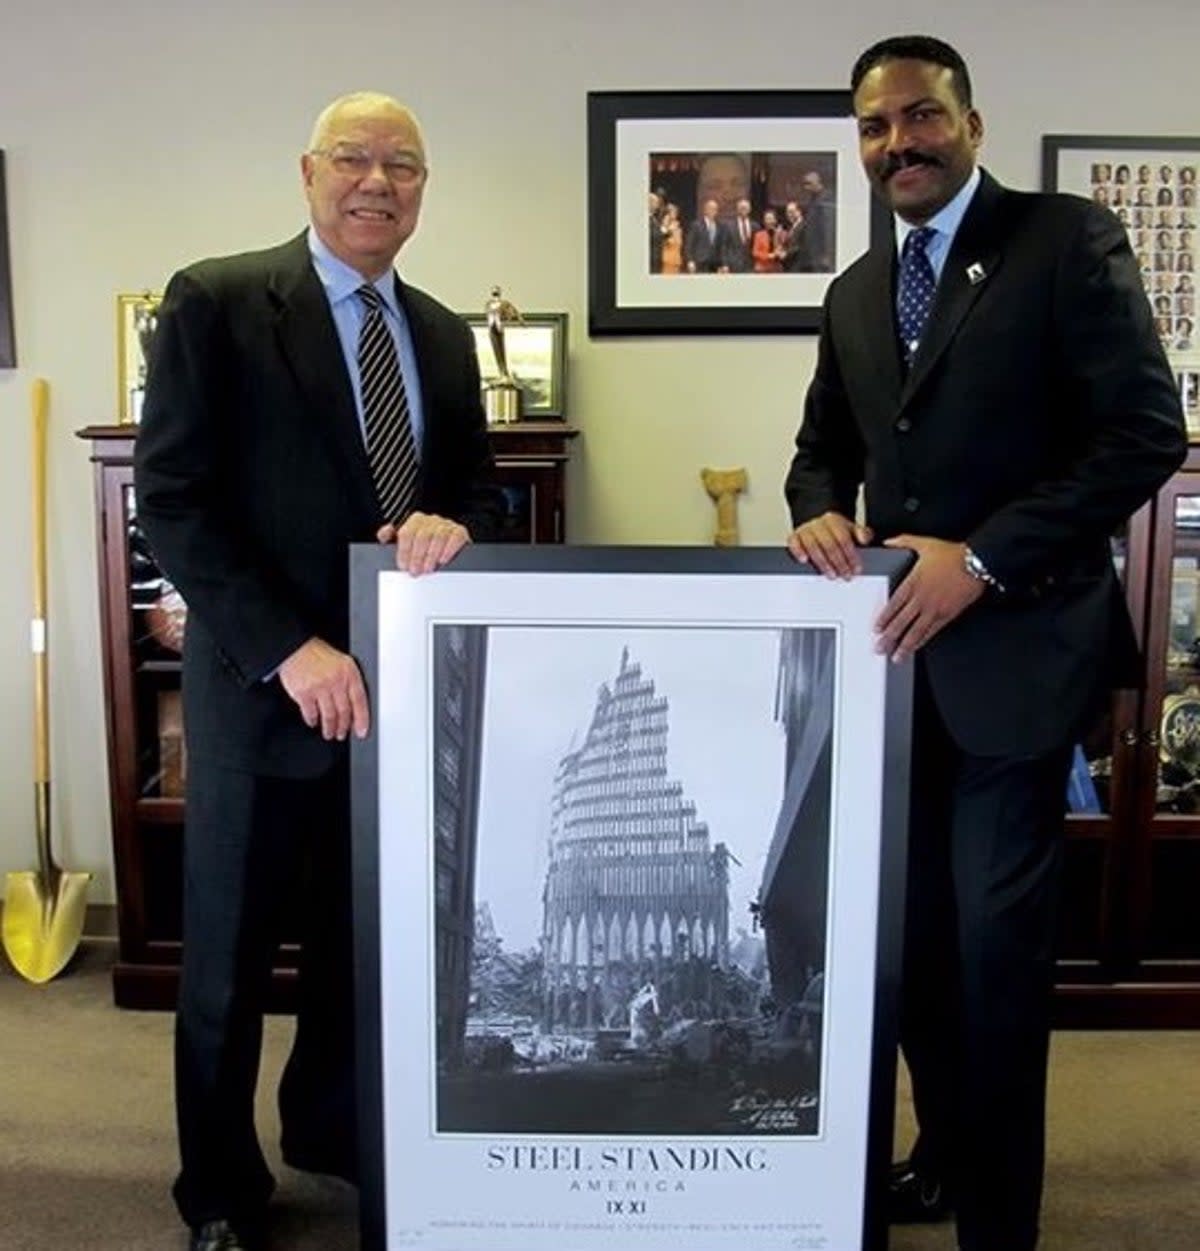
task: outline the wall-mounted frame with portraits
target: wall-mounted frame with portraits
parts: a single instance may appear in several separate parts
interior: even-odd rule
[[[1200,137],[1160,136],[1045,135],[1042,142],[1044,189],[1078,194],[1111,209],[1125,227],[1147,291],[1159,337],[1177,375],[1192,441],[1200,439],[1200,413],[1197,408],[1195,380],[1200,372],[1200,336],[1197,332],[1197,288],[1200,272]]]

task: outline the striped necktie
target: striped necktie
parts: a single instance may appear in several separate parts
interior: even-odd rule
[[[365,314],[359,337],[358,353],[366,449],[384,521],[400,524],[413,508],[418,463],[407,398],[394,341],[384,319],[382,298],[374,286],[365,283],[357,292],[364,306]]]
[[[936,278],[926,251],[936,232],[932,227],[921,227],[911,231],[905,239],[899,272],[897,309],[900,338],[906,366],[911,366],[929,317],[936,287]]]

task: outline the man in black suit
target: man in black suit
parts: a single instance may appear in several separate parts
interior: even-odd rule
[[[662,199],[656,192],[649,192],[648,197],[649,261],[649,273],[660,274],[662,270],[662,257],[665,235],[662,222],[664,206]]]
[[[702,203],[701,216],[693,221],[686,236],[684,253],[688,273],[728,273],[728,237],[725,225],[718,218],[718,201],[711,198]]]
[[[835,269],[835,207],[818,170],[807,171],[802,180],[805,197],[803,212],[805,241],[807,246],[807,259],[810,270],[819,273],[832,273]]]
[[[912,790],[901,1040],[912,1077],[920,1134],[911,1156],[893,1172],[893,1217],[936,1216],[955,1205],[960,1251],[1032,1251],[1037,1241],[1044,1152],[1044,1105],[1054,927],[1066,782],[1073,745],[1114,687],[1138,680],[1135,640],[1109,552],[1109,536],[1177,467],[1187,449],[1180,406],[1125,234],[1112,214],[1079,198],[1008,191],[975,165],[983,130],[961,57],[939,40],[917,36],[883,41],[863,54],[851,75],[862,162],[873,187],[893,211],[893,232],[829,286],[817,364],[785,489],[794,526],[788,548],[830,577],[851,577],[862,568],[856,548],[872,541],[913,552],[915,562],[877,618],[877,649],[897,662],[916,657]],[[859,485],[865,487],[865,517],[855,520]]]
[[[731,273],[748,273],[754,270],[752,250],[754,236],[760,228],[759,223],[753,218],[751,201],[747,198],[740,198],[736,204],[734,219],[726,226],[727,264]]]
[[[335,101],[320,116],[300,166],[312,224],[306,233],[270,250],[200,262],[173,276],[161,307],[135,461],[138,514],[161,566],[189,604],[182,671],[190,774],[184,847],[184,945],[176,1037],[176,1092],[182,1167],[174,1192],[195,1251],[235,1251],[260,1245],[272,1182],[252,1119],[264,1001],[277,934],[279,901],[303,859],[307,869],[296,1037],[279,1092],[284,1160],[296,1167],[356,1178],[356,1150],[349,858],[348,737],[367,734],[371,717],[362,677],[348,649],[348,545],[357,541],[395,542],[399,567],[430,573],[493,523],[488,444],[472,340],[463,320],[395,275],[392,261],[417,224],[427,173],[421,129],[409,111],[389,97],[361,92]],[[368,456],[366,393],[388,426],[370,439],[414,443],[395,498],[377,451]],[[373,317],[377,333],[360,369],[360,332]]]
[[[811,269],[804,213],[798,201],[793,200],[786,203],[785,210],[787,229],[783,244],[781,260],[784,272],[793,273],[807,272]]]

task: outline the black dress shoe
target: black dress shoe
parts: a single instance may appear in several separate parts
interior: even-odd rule
[[[938,1222],[947,1219],[952,1213],[953,1205],[942,1181],[936,1176],[920,1171],[908,1160],[893,1164],[889,1180],[888,1197],[888,1218],[890,1223],[899,1224]]]
[[[261,1236],[255,1231],[244,1228],[237,1228],[226,1219],[214,1219],[192,1228],[189,1243],[189,1251],[261,1251],[263,1244]]]

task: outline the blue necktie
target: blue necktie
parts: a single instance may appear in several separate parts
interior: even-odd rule
[[[399,525],[413,508],[418,462],[407,397],[393,339],[384,320],[382,297],[372,285],[365,284],[357,290],[365,310],[358,348],[363,413],[367,451],[384,521]]]
[[[921,227],[911,231],[905,239],[900,266],[898,289],[898,325],[905,364],[910,367],[929,317],[936,287],[936,279],[926,251],[936,232],[932,227]]]

